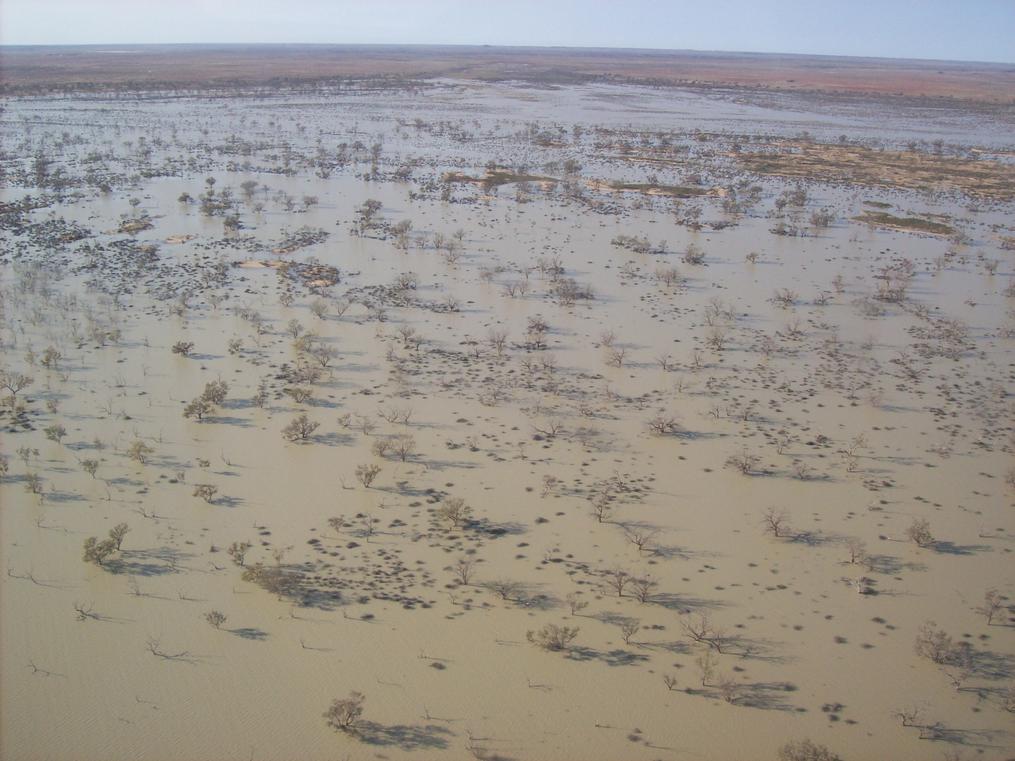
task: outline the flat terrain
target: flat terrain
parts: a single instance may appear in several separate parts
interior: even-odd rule
[[[846,760],[1008,759],[1015,756],[1015,251],[1012,115],[1006,106],[790,91],[805,79],[740,89],[735,57],[685,56],[681,76],[724,87],[619,84],[615,77],[646,78],[654,54],[619,53],[601,82],[595,51],[568,58],[567,81],[507,81],[515,51],[337,51],[312,57],[320,79],[307,80],[306,49],[280,49],[254,72],[232,51],[172,49],[114,54],[73,50],[51,71],[52,51],[3,51],[5,83],[30,89],[4,98],[0,124],[0,753],[4,761],[330,761],[334,759],[779,760],[781,747],[809,739]],[[950,76],[906,79],[984,102],[1002,96],[957,65]],[[832,71],[792,58],[813,79],[859,86],[877,62],[848,62]],[[102,87],[41,95],[36,86],[84,78]],[[396,79],[348,79],[384,61]],[[217,60],[216,88],[196,88]],[[879,74],[870,89],[898,87]]]
[[[716,52],[466,46],[192,45],[37,47],[0,47],[0,88],[5,92],[29,92],[47,88],[188,87],[309,83],[348,78],[450,79],[485,81],[517,80],[547,84],[602,82],[692,86],[729,86],[791,91],[943,98],[1011,105],[1015,100],[1015,65],[1003,64]]]

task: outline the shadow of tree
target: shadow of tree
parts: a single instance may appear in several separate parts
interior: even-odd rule
[[[405,751],[422,750],[435,750],[446,749],[449,744],[446,738],[454,735],[449,729],[436,725],[384,725],[371,721],[364,721],[356,725],[355,735],[358,739],[367,744],[381,746],[396,746]]]
[[[266,640],[270,635],[266,632],[257,628],[238,628],[227,630],[231,633],[242,638],[251,640],[262,641]]]
[[[933,724],[920,726],[920,739],[940,742],[983,749],[990,748],[1002,748],[1011,741],[1011,733],[1004,730],[965,730],[946,726],[941,721]]]
[[[790,682],[759,682],[761,683],[746,684],[741,687],[742,692],[736,701],[737,705],[765,710],[796,711],[795,707],[784,699],[785,694],[795,692],[798,688]]]
[[[180,572],[179,566],[181,562],[194,556],[169,547],[163,547],[145,550],[123,550],[117,558],[106,561],[105,566],[111,573],[132,575],[145,577],[160,576]]]
[[[992,548],[988,545],[958,545],[948,541],[936,541],[933,546],[933,551],[943,554],[966,556],[972,555],[978,552],[989,552]]]
[[[906,570],[917,572],[926,570],[926,566],[921,563],[909,562],[903,561],[894,556],[886,555],[869,555],[866,559],[867,566],[873,572],[881,573],[887,575],[894,575]]]
[[[974,674],[981,678],[993,680],[1005,680],[1015,675],[1015,655],[984,650],[973,650],[971,654]]]
[[[678,595],[670,593],[657,593],[652,596],[651,602],[671,610],[686,613],[702,609],[717,609],[727,606],[723,601],[693,597],[686,595]]]
[[[647,656],[629,651],[618,649],[607,651],[600,651],[593,648],[579,646],[570,648],[568,656],[571,660],[584,661],[597,660],[609,666],[628,666],[650,660]]]
[[[516,536],[525,534],[527,530],[524,524],[516,522],[493,522],[485,518],[472,521],[471,520],[467,528],[478,533],[495,538],[503,536]]]

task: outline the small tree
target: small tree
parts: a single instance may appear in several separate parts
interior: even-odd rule
[[[528,630],[526,637],[529,642],[549,651],[564,651],[579,634],[579,627],[560,626],[553,624],[548,624],[537,631]]]
[[[119,523],[110,530],[108,536],[113,543],[116,551],[120,551],[123,539],[130,530],[127,523]]]
[[[95,537],[88,537],[84,543],[83,561],[102,566],[104,562],[116,549],[116,544],[114,540],[110,539],[100,541]]]
[[[195,418],[199,421],[202,421],[204,417],[213,411],[213,405],[206,399],[202,396],[194,399],[184,406],[183,415],[186,418]]]
[[[921,547],[927,547],[933,545],[935,540],[930,530],[930,522],[926,519],[916,518],[906,530],[905,535],[912,541]]]
[[[318,422],[311,421],[305,413],[291,421],[282,431],[282,435],[289,441],[307,440],[319,426]]]
[[[329,708],[323,715],[327,720],[328,725],[340,731],[349,733],[354,732],[357,723],[362,715],[365,696],[358,692],[352,691],[347,699],[335,699]]]
[[[223,381],[213,381],[207,383],[203,392],[201,398],[214,405],[219,405],[223,404],[228,393],[228,384]]]
[[[212,610],[205,614],[205,620],[216,629],[220,629],[221,625],[227,620],[227,616],[218,610]]]
[[[43,491],[43,480],[37,473],[29,472],[24,475],[24,487],[27,492],[37,495],[42,495]]]
[[[847,539],[847,549],[849,553],[849,562],[852,564],[862,563],[867,559],[866,547],[865,543],[861,540],[854,538]]]
[[[581,611],[588,607],[588,602],[580,599],[577,593],[571,592],[565,598],[569,606],[572,615],[576,615]]]
[[[145,464],[148,457],[155,451],[152,447],[140,440],[135,440],[129,447],[127,452],[129,457],[141,464]]]
[[[369,488],[382,469],[381,467],[375,464],[360,464],[355,471],[355,475],[357,479],[365,488]]]
[[[55,424],[44,429],[44,431],[46,438],[59,444],[66,435],[67,431],[63,425]]]
[[[171,347],[172,353],[187,357],[189,356],[194,346],[194,342],[178,341]]]
[[[313,394],[313,390],[305,387],[291,387],[284,389],[284,392],[294,400],[297,404],[301,404],[312,398]]]
[[[329,303],[322,299],[316,299],[310,306],[310,310],[314,316],[321,320],[325,319],[329,310]]]
[[[458,528],[468,521],[473,509],[466,504],[463,498],[459,497],[447,497],[441,504],[437,511],[437,516],[442,520],[448,521],[453,528]]]

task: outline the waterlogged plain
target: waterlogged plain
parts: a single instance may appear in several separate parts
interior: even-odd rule
[[[11,759],[708,759],[775,759],[786,744],[809,740],[847,759],[1009,758],[1015,748],[1013,313],[1013,152],[1009,111],[739,91],[438,82],[302,89],[7,97],[2,116],[2,428],[0,628],[0,756]]]

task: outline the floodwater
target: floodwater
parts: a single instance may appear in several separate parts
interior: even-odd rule
[[[951,150],[1003,161],[1012,144],[1006,115],[908,107],[885,112],[879,104],[740,93],[594,86],[551,89],[437,82],[422,91],[375,90],[221,96],[8,99],[2,119],[6,203],[43,198],[36,209],[4,209],[2,368],[35,378],[3,414],[0,531],[6,575],[0,582],[0,756],[12,759],[306,759],[388,757],[541,759],[774,758],[783,743],[808,737],[848,759],[923,759],[954,750],[1002,760],[1015,748],[1006,698],[1015,674],[1012,486],[1012,274],[1010,202],[883,188],[786,182],[743,174],[729,146],[758,135],[799,136],[891,148],[942,139]],[[946,222],[962,235],[931,235],[871,227],[852,218],[870,209]],[[685,186],[696,173],[709,194],[686,200],[597,189],[592,179]],[[942,665],[916,654],[913,643],[928,620],[968,647]],[[440,181],[449,170],[481,178],[488,163],[558,180],[491,187]],[[246,580],[225,549],[249,541],[245,564],[281,568],[293,585],[273,591]],[[336,732],[321,715],[352,690],[367,696],[357,732]],[[103,566],[82,561],[82,543],[125,521],[131,530]],[[228,383],[227,398],[200,422],[182,411],[212,380]],[[580,629],[564,652],[541,650],[525,636],[551,623]],[[299,267],[312,260],[338,269],[338,283],[309,286]],[[622,157],[616,143],[657,151],[664,141],[672,161],[651,164]],[[630,584],[619,597],[608,581],[616,568],[649,582],[642,602]],[[456,496],[473,508],[465,525],[453,526],[436,512]],[[711,648],[684,633],[704,616],[723,634]],[[300,413],[319,426],[303,441],[288,441],[281,432]],[[335,350],[317,377],[292,378],[293,367],[318,365],[313,348]],[[737,214],[723,209],[719,187],[755,197]],[[773,537],[762,523],[767,510],[786,511],[790,528]],[[991,588],[1005,597],[991,624],[976,609]],[[409,435],[414,444],[404,460],[375,442]],[[876,298],[885,277],[906,282],[902,299]],[[918,547],[905,532],[926,519],[935,541]],[[571,278],[594,298],[561,299],[559,281]],[[210,187],[224,209],[204,215],[197,200]],[[392,225],[411,219],[407,251],[398,250]],[[849,539],[865,542],[867,563],[849,563]],[[148,218],[152,227],[130,235],[117,228],[127,219]],[[803,187],[804,202],[779,211],[780,195]],[[648,239],[648,253],[616,245],[618,236]],[[370,225],[358,227],[365,200],[381,203]],[[355,472],[369,463],[381,469],[367,489]],[[543,348],[528,331],[532,319],[546,321]],[[459,560],[476,561],[468,584],[455,574]],[[828,228],[808,221],[822,207],[835,216]],[[279,253],[302,230],[314,243]],[[433,245],[462,231],[451,256]],[[129,455],[138,440],[152,449],[142,463]],[[192,493],[202,483],[218,489],[209,503]],[[772,234],[780,218],[805,234]],[[915,706],[921,714],[904,727],[896,714]],[[716,666],[705,676],[697,663],[710,651]],[[214,609],[228,617],[217,629],[204,619]],[[749,456],[748,475],[726,461]],[[52,160],[38,180],[36,155]],[[301,403],[285,390],[310,389]]]

